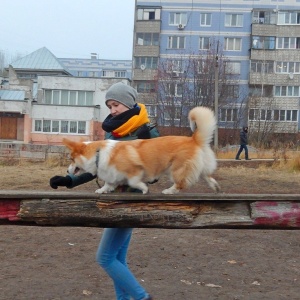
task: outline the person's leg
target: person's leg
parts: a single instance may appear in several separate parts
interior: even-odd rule
[[[248,149],[247,145],[244,145],[245,153],[245,159],[248,160],[249,159],[248,154]]]
[[[243,147],[241,144],[240,147],[236,155],[235,159],[239,159],[239,157],[243,149]]]
[[[116,290],[117,300],[125,300],[130,299],[129,295],[135,299],[138,300],[146,298],[148,295],[143,287],[139,284],[137,280],[128,268],[126,261],[126,255],[131,236],[132,230],[131,228],[108,228],[104,230],[99,247],[97,253],[96,260],[103,268],[112,279]]]

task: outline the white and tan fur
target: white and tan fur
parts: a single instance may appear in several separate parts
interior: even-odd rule
[[[169,188],[162,191],[165,194],[173,194],[177,193],[181,190],[189,187],[196,183],[201,176],[215,192],[219,191],[219,185],[211,175],[216,169],[217,165],[215,156],[210,146],[210,144],[216,125],[216,121],[213,112],[209,108],[203,107],[196,107],[189,112],[190,125],[193,132],[192,137],[180,136],[167,136],[144,140],[140,139],[127,141],[106,140],[90,142],[76,142],[66,139],[62,142],[70,149],[72,162],[68,168],[68,172],[72,174],[79,175],[86,172],[96,175],[105,182],[104,186],[96,191],[96,193],[107,193],[113,191],[119,184],[127,184],[132,187],[140,190],[145,194],[149,191],[146,182],[151,182],[157,179],[163,174],[167,174],[174,184]]]

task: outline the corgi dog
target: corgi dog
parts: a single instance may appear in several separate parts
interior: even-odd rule
[[[127,184],[131,187],[141,190],[144,194],[148,193],[148,187],[146,182],[152,182],[159,179],[162,174],[167,174],[173,183],[172,186],[162,191],[163,194],[174,194],[195,184],[200,178],[204,179],[213,191],[218,192],[220,188],[216,180],[210,176],[216,169],[217,165],[215,156],[210,146],[210,144],[216,125],[216,121],[212,110],[205,107],[195,107],[189,113],[190,126],[193,132],[192,137],[182,136],[167,136],[150,139],[139,139],[127,141],[110,140],[106,140],[87,142],[76,142],[65,138],[62,143],[69,149],[72,162],[68,168],[68,173],[78,175],[88,172],[94,175],[105,182],[103,187],[94,191],[97,193],[108,193],[112,191],[119,185]]]

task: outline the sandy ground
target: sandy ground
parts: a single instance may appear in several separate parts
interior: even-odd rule
[[[300,230],[218,230],[192,229],[188,230],[162,229],[135,229],[129,251],[129,265],[138,279],[153,296],[155,300],[242,299],[253,300],[272,299],[300,299]],[[31,299],[44,300],[64,299],[68,300],[95,299],[108,300],[115,299],[112,282],[95,261],[95,255],[103,228],[51,227],[0,225],[0,300],[26,300]],[[226,168],[221,166],[215,175],[225,193],[300,193],[300,174],[258,166],[253,162],[245,167],[237,166]],[[43,164],[34,165],[0,166],[1,175],[0,184],[1,189],[20,189],[50,190],[48,183],[50,177],[57,174],[64,174],[65,168],[57,167],[53,168]],[[187,192],[211,192],[202,182]],[[169,183],[163,180],[150,189],[158,192]],[[93,182],[76,189],[90,191],[97,188]]]

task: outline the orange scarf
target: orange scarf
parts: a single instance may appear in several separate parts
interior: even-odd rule
[[[128,135],[136,130],[141,126],[145,124],[150,122],[146,108],[144,104],[138,103],[138,105],[140,108],[140,112],[139,114],[132,117],[125,123],[118,128],[113,131],[112,132],[113,136],[118,137],[123,137],[127,135]]]

